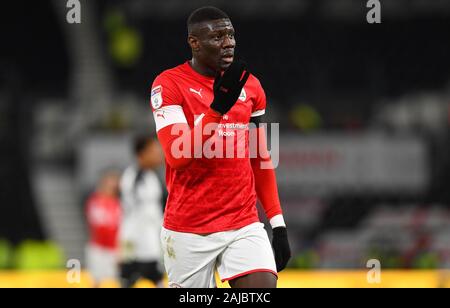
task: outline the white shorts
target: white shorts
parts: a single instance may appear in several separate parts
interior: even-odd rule
[[[102,282],[108,279],[118,279],[118,255],[116,251],[98,246],[97,245],[89,244],[86,248],[86,254],[87,268],[94,280],[98,283]]]
[[[134,261],[143,262],[151,262],[155,261],[160,262],[162,258],[162,254],[160,236],[161,224],[157,225],[148,222],[146,226],[143,226],[142,222],[138,222],[128,221],[127,224],[122,227],[119,235],[120,249],[120,257],[122,262],[130,262]]]
[[[236,230],[220,232],[204,235],[171,231],[163,228],[161,234],[161,238],[164,255],[164,263],[169,281],[169,287],[198,288],[211,288],[216,287],[214,276],[216,268],[222,281],[226,281],[255,272],[270,272],[277,276],[276,268],[273,251],[267,234],[262,223],[257,222]]]

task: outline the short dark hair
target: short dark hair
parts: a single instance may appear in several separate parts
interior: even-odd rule
[[[205,6],[207,7],[202,7],[197,9],[192,12],[188,18],[187,23],[188,30],[190,29],[192,25],[203,22],[208,21],[220,19],[229,19],[228,15],[226,13],[219,9],[215,7],[209,6]]]
[[[133,144],[135,154],[138,155],[145,149],[147,145],[152,143],[156,141],[156,137],[154,135],[150,134],[143,134],[135,137],[134,142],[134,146]]]

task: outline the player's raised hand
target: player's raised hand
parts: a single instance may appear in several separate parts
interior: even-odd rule
[[[213,109],[221,114],[226,114],[234,105],[238,99],[241,92],[250,74],[246,69],[246,64],[241,61],[234,61],[221,76],[219,72],[215,79],[213,88],[214,94],[214,99],[210,106]]]
[[[291,256],[291,252],[290,247],[288,240],[287,230],[286,227],[277,227],[273,229],[273,235],[272,246],[274,250],[275,259],[276,263],[277,271],[278,272],[282,271],[286,266]]]

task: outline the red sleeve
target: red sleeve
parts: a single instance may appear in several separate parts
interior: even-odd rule
[[[153,111],[160,109],[162,107],[173,105],[182,105],[183,98],[176,84],[171,78],[169,74],[163,73],[156,77],[153,83],[151,88],[150,99],[151,106]]]
[[[222,116],[210,108],[201,119],[197,120],[193,129],[189,128],[183,109],[183,98],[176,84],[171,78],[170,74],[164,73],[156,78],[152,86],[150,99],[158,137],[163,149],[167,163],[174,169],[182,169],[189,165],[195,157],[200,157],[204,142],[214,135]],[[205,134],[203,134],[203,128],[205,128]]]
[[[209,109],[198,124],[191,129],[188,124],[184,123],[173,124],[166,126],[158,131],[158,138],[164,151],[167,163],[174,169],[181,169],[187,167],[195,157],[200,157],[203,150],[203,146],[206,141],[213,136],[222,117],[220,114],[211,109]],[[210,132],[207,135],[206,131]]]
[[[252,109],[252,117],[257,116],[264,114],[266,107],[266,97],[265,92],[259,80],[255,77],[256,83],[256,94],[254,102]]]
[[[164,128],[175,124],[179,125],[186,124],[187,126],[187,121],[183,109],[183,97],[174,81],[171,79],[170,74],[164,73],[156,78],[152,86],[150,96],[150,103],[152,108],[157,132],[158,132]]]
[[[255,179],[255,187],[258,198],[263,207],[268,219],[270,219],[276,215],[282,214],[282,211],[279,199],[275,173],[267,147],[267,143],[265,131],[263,127],[253,128],[257,130],[258,142],[259,143],[258,148],[260,149],[256,157],[251,159],[251,163]]]

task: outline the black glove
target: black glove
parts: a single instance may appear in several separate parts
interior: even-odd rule
[[[291,256],[291,252],[288,240],[287,230],[286,227],[277,227],[273,229],[273,234],[272,245],[274,252],[277,269],[277,273],[278,272],[282,271],[286,266]]]
[[[215,79],[213,88],[214,94],[214,99],[210,106],[214,110],[218,112],[223,115],[227,113],[234,105],[238,99],[242,89],[246,82],[250,74],[246,69],[246,63],[239,61],[234,61],[225,71],[222,76],[218,73]],[[243,76],[244,71],[245,75]]]

